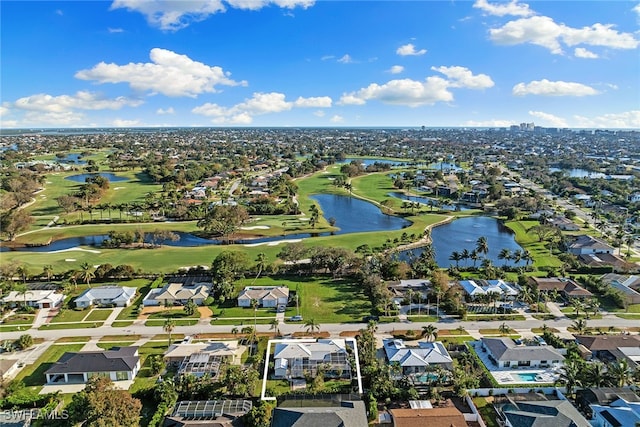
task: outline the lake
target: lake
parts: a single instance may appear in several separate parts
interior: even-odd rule
[[[566,175],[573,178],[605,178],[606,174],[600,172],[596,172],[583,169],[579,168],[567,169],[563,169],[552,167],[548,169],[550,173],[558,172],[562,172]]]
[[[516,250],[522,250],[521,246],[516,242],[514,233],[494,218],[482,216],[471,216],[457,219],[449,223],[433,228],[431,233],[436,262],[441,267],[448,267],[456,262],[448,260],[453,251],[462,252],[465,248],[470,252],[475,249],[477,239],[483,236],[487,239],[489,251],[486,257],[491,260],[495,266],[501,266],[505,264],[505,260],[499,259],[498,255],[502,249],[507,248],[512,253]],[[458,262],[461,267],[473,266],[473,259]],[[410,259],[409,251],[402,251],[401,259]],[[416,258],[423,252],[421,248],[411,251]],[[526,262],[522,261],[514,266],[517,266],[525,266]],[[513,266],[513,261],[508,261],[507,266]],[[475,265],[480,266],[481,259]]]
[[[412,223],[402,218],[384,214],[376,205],[353,197],[335,195],[320,194],[310,197],[318,203],[326,219],[332,217],[336,219],[335,226],[341,228],[332,234],[344,234],[360,232],[368,232],[384,230],[397,230],[408,227]],[[65,250],[79,246],[89,246],[100,247],[103,241],[109,237],[105,234],[68,238],[57,240],[46,246],[16,248],[0,247],[0,251],[12,250],[34,252],[45,252]],[[223,243],[219,240],[202,238],[190,233],[178,232],[179,240],[175,241],[168,240],[157,243],[169,246],[186,247],[193,247],[207,245],[218,245]],[[272,242],[287,239],[294,239],[307,238],[315,236],[327,236],[332,233],[300,233],[283,236],[276,236],[251,239],[243,239],[233,240],[237,244],[242,244]]]
[[[70,153],[65,156],[66,157],[60,158],[57,157],[52,160],[62,163],[68,163],[82,165],[86,164],[87,162],[83,160],[81,160],[81,154],[79,153]]]
[[[93,173],[82,174],[72,175],[65,178],[72,181],[81,183],[85,183],[87,178],[92,177],[99,175],[107,179],[111,182],[116,182],[127,181],[130,179],[128,178],[116,175],[112,173],[101,173],[97,174]]]
[[[361,163],[365,168],[375,163],[384,164],[388,164],[392,166],[401,166],[407,164],[410,160],[404,161],[396,161],[384,159],[364,158],[347,158],[342,162],[339,163],[342,164],[350,163],[354,161]]]

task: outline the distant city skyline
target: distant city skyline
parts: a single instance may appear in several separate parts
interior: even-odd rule
[[[1,29],[0,128],[189,127],[506,127],[526,122],[549,128],[640,128],[640,2],[634,1],[400,1],[229,0],[158,1],[152,0],[82,1],[4,1],[0,2]]]

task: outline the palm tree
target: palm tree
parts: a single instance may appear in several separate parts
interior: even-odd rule
[[[462,251],[460,254],[461,260],[465,262],[465,266],[466,266],[466,262],[469,258],[470,259],[471,254],[469,250],[465,248]]]
[[[456,251],[453,251],[449,257],[449,260],[455,261],[456,265],[456,268],[459,268],[459,262],[462,258],[460,253]]]
[[[506,248],[502,248],[498,255],[499,260],[500,259],[506,260],[505,261],[504,267],[506,267],[508,263],[508,262],[512,257],[510,249]]]
[[[434,325],[430,324],[426,326],[423,326],[421,336],[422,338],[426,338],[427,341],[434,341],[436,340],[438,335],[437,330],[438,330]]]
[[[257,331],[255,327],[250,326],[246,326],[242,328],[241,332],[246,335],[246,340],[251,343],[250,348],[250,355],[254,355],[253,354],[254,345],[257,340]]]
[[[624,387],[624,386],[632,383],[633,379],[633,373],[629,366],[627,359],[622,359],[622,360],[610,363],[607,367],[607,372],[609,379],[610,383],[616,387]]]
[[[164,332],[168,333],[168,339],[169,345],[170,347],[172,341],[171,339],[171,335],[176,325],[175,326],[175,321],[174,319],[169,317],[170,318],[166,318],[165,323],[164,321],[163,328]]]
[[[482,236],[477,239],[476,244],[476,251],[477,253],[482,254],[486,257],[489,251],[487,238],[483,236]]]
[[[587,328],[587,324],[586,320],[582,319],[577,319],[579,320],[574,321],[571,327],[575,330],[578,335],[582,335],[586,332]]]
[[[469,257],[473,262],[473,267],[475,270],[477,261],[480,259],[479,252],[478,254],[477,250],[472,250]]]
[[[23,307],[27,307],[26,296],[30,292],[26,284],[17,284],[13,286],[13,290],[15,291],[17,296],[23,295]]]
[[[583,308],[583,303],[579,299],[575,298],[571,300],[570,303],[575,310],[575,313],[576,317],[579,317],[580,310],[584,309]]]
[[[43,267],[43,272],[46,277],[47,277],[47,280],[49,283],[53,274],[53,266],[50,264],[48,264]]]
[[[306,332],[311,334],[313,335],[315,330],[315,332],[319,332],[320,328],[320,324],[316,322],[313,318],[311,318],[306,321],[303,326],[304,327],[306,328]]]
[[[80,277],[89,287],[91,281],[95,276],[95,272],[91,271],[92,267],[86,262],[81,265]]]
[[[17,267],[16,272],[21,278],[26,285],[27,278],[29,277],[29,272],[27,267],[23,265],[19,265],[21,266]]]
[[[258,269],[254,282],[257,280],[266,266],[266,254],[262,252],[257,255],[256,260],[256,266]]]
[[[275,330],[275,335],[278,336],[280,335],[279,325],[279,321],[275,318],[271,320],[270,325],[270,330]]]
[[[574,388],[581,385],[581,383],[579,379],[581,374],[581,364],[575,359],[570,358],[566,359],[559,376],[556,382],[562,384],[566,387],[566,394],[571,395]]]
[[[259,306],[259,303],[257,299],[251,299],[250,303],[254,311],[254,328],[257,328],[257,310]]]
[[[595,362],[587,365],[588,369],[586,376],[589,386],[596,387],[600,387],[604,386],[605,379],[606,375],[606,371],[605,366],[602,362]]]
[[[498,329],[501,335],[507,335],[511,330],[511,329],[504,321],[499,327]]]

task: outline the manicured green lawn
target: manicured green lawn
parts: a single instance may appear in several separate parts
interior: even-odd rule
[[[106,320],[113,311],[112,309],[93,309],[88,315],[85,319],[85,321],[102,321]]]
[[[194,325],[198,323],[198,319],[187,319],[179,318],[174,320],[175,326],[190,326]],[[150,319],[145,322],[145,326],[152,327],[157,326],[164,326],[166,320],[156,319]]]
[[[114,327],[127,327],[133,324],[135,322],[133,321],[114,321],[111,326]]]
[[[97,346],[103,349],[108,350],[112,349],[114,347],[125,347],[133,345],[133,341],[124,341],[122,342],[101,342],[97,343]]]
[[[75,322],[73,323],[52,323],[43,325],[38,328],[40,330],[51,330],[72,329],[78,329],[97,328],[102,326],[104,322]]]
[[[11,325],[30,326],[33,322],[36,316],[32,314],[15,314],[3,320],[2,325]]]
[[[90,314],[90,309],[64,309],[59,312],[51,321],[52,323],[73,322],[81,322],[84,318]]]
[[[58,345],[54,344],[49,347],[36,361],[34,364],[26,366],[17,374],[15,379],[24,381],[25,385],[30,386],[40,386],[44,384],[46,379],[44,373],[48,369],[53,365],[53,363],[58,361],[65,352],[76,352],[82,349],[85,344],[70,344]]]
[[[326,277],[290,276],[278,276],[274,277],[261,277],[255,282],[255,286],[267,286],[284,285],[289,287],[290,291],[299,293],[299,301],[300,313],[305,320],[313,319],[319,323],[359,322],[365,316],[371,314],[371,306],[368,299],[356,284],[345,280],[334,280]],[[243,287],[251,283],[253,279],[245,279],[238,282],[238,286]],[[253,319],[251,312],[244,324],[251,324]]]
[[[492,404],[488,403],[486,398],[480,397],[473,398],[473,402],[476,407],[487,427],[501,427],[497,420],[497,414]]]

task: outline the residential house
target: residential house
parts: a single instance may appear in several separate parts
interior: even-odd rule
[[[535,368],[554,367],[563,364],[564,358],[556,349],[548,345],[517,345],[513,339],[505,337],[489,338],[481,338],[481,347],[482,351],[486,351],[490,360],[499,368]]]
[[[592,427],[615,427],[636,426],[640,425],[640,402],[630,402],[623,399],[618,399],[607,406],[595,405],[590,406],[593,414],[592,423]]]
[[[251,307],[252,300],[257,301],[260,307],[270,307],[274,308],[282,305],[286,306],[288,304],[289,294],[289,289],[285,286],[248,286],[241,291],[238,297],[238,306],[243,307]]]
[[[140,359],[137,346],[115,348],[111,350],[80,352],[67,352],[45,372],[47,384],[80,383],[86,383],[92,376],[104,376],[115,382],[133,380],[140,368]]]
[[[170,282],[162,288],[151,289],[143,301],[144,306],[174,305],[179,304],[186,304],[189,300],[198,305],[203,305],[205,300],[209,297],[212,287],[212,282],[192,282],[188,283],[176,282]]]
[[[612,387],[593,387],[589,388],[576,390],[576,399],[575,399],[577,407],[590,418],[594,418],[594,412],[591,406],[597,406],[601,408],[605,408],[611,406],[611,404],[619,400],[627,402],[640,403],[640,397],[632,390],[628,388]]]
[[[465,427],[468,425],[462,412],[454,406],[445,406],[447,407],[425,408],[397,409],[392,409],[389,411],[391,415],[393,427]]]
[[[205,401],[181,401],[177,402],[173,412],[165,418],[163,427],[187,427],[191,426],[206,427],[233,427],[238,425],[237,420],[251,410],[253,403],[249,400],[207,400]]]
[[[201,342],[193,343],[189,341],[172,344],[164,354],[163,358],[166,364],[178,367],[178,375],[184,375],[189,374],[199,377],[208,375],[212,378],[216,378],[220,372],[220,368],[226,364],[241,365],[241,357],[246,348],[238,344],[238,341],[217,341]]]
[[[137,292],[137,288],[133,287],[109,286],[102,286],[100,287],[90,288],[86,290],[74,300],[76,307],[80,308],[84,308],[92,306],[105,306],[126,307],[130,305]]]
[[[46,308],[54,308],[59,306],[64,299],[64,295],[60,294],[53,290],[27,290],[24,292],[12,291],[6,296],[2,300],[3,303],[13,307],[24,304],[33,307],[41,309]]]
[[[452,370],[453,366],[453,360],[443,344],[440,342],[432,342],[420,341],[417,346],[407,346],[402,339],[383,339],[383,346],[388,363],[393,366],[397,364],[400,369],[397,373],[391,373],[395,380],[406,376],[415,383],[426,383],[438,377],[433,372],[439,368],[446,370]]]
[[[597,237],[586,235],[576,236],[567,246],[568,252],[575,255],[602,254],[613,254],[615,249],[605,241]]]
[[[575,223],[568,218],[560,216],[557,216],[552,218],[549,222],[552,226],[564,231],[576,231],[580,230],[580,226]]]
[[[324,370],[324,375],[328,377],[346,378],[350,379],[352,367],[349,361],[349,353],[347,349],[347,339],[318,339],[317,341],[301,340],[288,340],[276,343],[273,356],[274,360],[274,377],[279,379],[288,378],[304,378],[306,373],[315,377],[319,368]],[[351,345],[355,345],[354,340],[349,340]]]
[[[392,293],[392,299],[400,305],[405,299],[409,297],[409,292],[414,292],[417,298],[424,302],[427,300],[428,294],[432,283],[427,279],[403,279],[403,280],[387,283],[387,289]]]
[[[624,275],[613,273],[608,273],[601,277],[603,283],[607,284],[622,292],[623,295],[628,304],[640,304],[640,276],[634,275]]]
[[[278,407],[274,409],[272,418],[271,427],[368,427],[368,422],[364,401],[355,400],[353,401],[342,401],[338,403],[327,403],[328,406],[320,406],[317,402],[313,402],[315,406],[310,405],[307,407]]]
[[[495,405],[498,413],[499,422],[506,427],[537,426],[570,427],[591,427],[589,421],[567,400],[522,400],[516,398],[510,398],[507,403]]]
[[[626,359],[630,366],[640,366],[640,335],[575,335],[576,341],[590,351],[594,357],[603,361],[608,362]]]
[[[542,292],[548,293],[557,290],[564,298],[579,298],[581,299],[594,297],[592,293],[582,287],[572,279],[568,278],[550,277],[552,278],[530,277],[527,279],[535,288]]]
[[[504,299],[508,299],[513,300],[519,293],[519,292],[515,284],[508,283],[501,279],[495,280],[481,280],[476,279],[472,280],[462,280],[458,282],[470,299],[475,300],[478,296],[493,293],[498,295]]]

